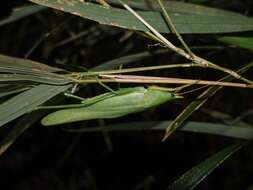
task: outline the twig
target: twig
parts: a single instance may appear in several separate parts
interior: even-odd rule
[[[110,8],[110,5],[105,1],[107,0],[95,0],[103,6],[107,8]]]
[[[161,8],[164,16],[167,23],[171,29],[174,34],[175,32],[175,36],[176,35],[178,39],[189,54],[189,56],[190,54],[193,58],[194,54],[185,42],[180,34],[176,29],[176,28],[171,19],[163,4],[162,0],[157,0],[159,5]]]
[[[197,80],[191,79],[172,78],[162,77],[158,77],[129,75],[112,75],[100,74],[99,77],[101,77],[99,80],[104,83],[139,83],[160,84],[188,84],[205,85],[226,86],[230,87],[247,88],[253,88],[253,85],[241,83],[224,82],[216,81]],[[83,83],[97,83],[98,79],[96,78],[91,78],[83,79],[81,80],[72,78],[73,81],[80,84]]]
[[[141,67],[129,68],[117,70],[111,70],[86,72],[77,72],[69,74],[65,74],[64,76],[74,77],[79,76],[87,77],[88,76],[96,76],[102,74],[120,74],[125,73],[138,72],[154,70],[168,69],[175,68],[179,68],[196,67],[201,67],[202,65],[195,64],[189,63],[182,63],[184,64],[179,64],[161,65],[155,66]]]

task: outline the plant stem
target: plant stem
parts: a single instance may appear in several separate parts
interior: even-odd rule
[[[184,64],[179,64],[161,65],[156,66],[140,67],[130,68],[114,70],[99,71],[91,72],[77,72],[69,74],[65,74],[64,76],[74,77],[79,76],[79,77],[82,76],[84,77],[89,76],[95,76],[103,74],[120,74],[125,73],[138,72],[145,71],[156,70],[172,68],[178,68],[195,67],[202,67],[203,65],[188,63],[182,63]]]
[[[123,6],[139,20],[158,38],[162,41],[165,46],[166,47],[177,53],[196,64],[200,64],[204,66],[202,67],[207,67],[222,71],[229,74],[235,78],[243,81],[250,84],[253,84],[253,82],[243,77],[234,71],[230,70],[231,69],[224,68],[202,58],[196,55],[195,54],[191,55],[182,49],[177,47],[174,45],[163,36],[154,28],[148,23],[136,12],[130,7],[126,4],[119,0]]]
[[[226,86],[230,87],[247,88],[253,88],[253,85],[241,83],[224,82],[218,81],[210,81],[202,80],[186,79],[176,78],[158,77],[146,76],[126,75],[112,75],[100,74],[99,77],[99,81],[105,83],[139,83],[160,84],[188,84],[205,85]],[[85,83],[98,83],[98,78],[77,79],[72,78],[73,81],[80,84]]]
[[[189,54],[190,55],[193,57],[194,54],[193,53],[185,42],[180,34],[176,29],[176,28],[171,19],[163,4],[162,0],[157,0],[160,7],[161,7],[164,17],[166,21],[173,33],[175,33],[175,35],[176,35],[178,39]]]

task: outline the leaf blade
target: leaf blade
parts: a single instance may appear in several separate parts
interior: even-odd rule
[[[253,50],[253,37],[246,37],[230,36],[224,36],[226,37],[218,38],[218,40],[226,43],[232,44],[239,47],[251,50]]]
[[[179,33],[216,33],[235,32],[253,30],[253,19],[245,17],[239,14],[233,13],[229,13],[226,11],[221,14],[216,15],[196,14],[182,13],[182,10],[175,13],[171,13],[171,17]],[[90,20],[93,20],[101,24],[109,25],[123,28],[132,30],[149,31],[146,27],[132,15],[127,11],[122,9],[116,8],[105,8],[102,6],[92,3],[77,1],[66,2],[60,1],[48,0],[44,1],[38,0],[29,0],[32,2],[49,7],[73,14]],[[137,11],[146,21],[160,32],[168,33],[171,32],[159,11]],[[170,4],[174,4],[171,1]]]
[[[3,55],[5,54],[0,54],[0,67],[7,67],[19,69],[27,69],[35,71],[44,72],[52,72],[65,71],[62,69],[58,68],[49,66],[45,64],[27,59],[20,58],[11,56]],[[1,71],[2,73],[2,70]]]
[[[219,166],[226,160],[239,150],[246,144],[244,143],[238,143],[225,148],[202,162],[198,165],[194,167],[190,170],[185,173],[177,180],[171,185],[168,188],[168,190],[192,190],[211,173],[215,169]]]
[[[23,115],[32,111],[38,106],[60,93],[67,90],[71,85],[60,86],[42,85],[38,85],[28,90],[13,97],[1,104],[0,109],[0,126],[2,126],[11,121]]]
[[[228,125],[212,123],[204,122],[199,122],[189,121],[184,124],[179,130],[185,132],[190,132],[207,134],[227,137],[234,138],[249,140],[253,139],[253,129],[252,127],[244,126]],[[76,129],[68,129],[65,131],[74,132],[99,132],[103,131],[108,132],[119,131],[117,132],[125,131],[129,131],[152,130],[163,130],[167,128],[172,122],[173,121],[136,121],[138,122],[119,123],[117,124],[107,125],[103,127],[92,127]]]

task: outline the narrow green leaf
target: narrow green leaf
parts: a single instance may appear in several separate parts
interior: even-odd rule
[[[182,13],[196,15],[210,15],[215,16],[219,15],[224,16],[237,17],[238,15],[239,14],[229,11],[203,6],[198,5],[190,3],[181,2],[177,1],[165,1],[164,4],[165,7],[168,12],[177,13]],[[155,1],[149,1],[148,4],[146,0],[137,0],[139,1],[133,0],[126,0],[122,1],[124,2],[133,8],[135,8],[141,10],[154,10],[159,11],[161,10],[159,4]],[[114,5],[121,6],[121,3],[117,0],[107,0],[107,2],[111,3]]]
[[[0,86],[0,98],[4,98],[3,97],[15,94],[29,89],[31,87],[25,86],[12,85],[8,85],[3,87]]]
[[[233,36],[228,36],[226,37],[218,38],[218,40],[223,42],[231,44],[239,47],[248,49],[253,50],[253,37],[239,37],[235,36],[231,37]]]
[[[10,16],[3,20],[0,20],[0,26],[7,24],[8,24],[17,20],[21,19],[25,17],[36,13],[45,9],[46,9],[45,7],[36,5],[28,5],[26,6],[15,8]]]
[[[65,78],[61,77],[59,76],[61,75],[51,74],[41,74],[41,76],[28,75],[18,74],[0,74],[0,82],[7,82],[5,83],[14,82],[19,82],[20,85],[20,81],[26,82],[27,81],[40,83],[44,84],[61,85],[69,84],[71,81]],[[1,68],[0,70],[1,72]]]
[[[71,85],[60,86],[42,85],[38,85],[26,91],[11,98],[0,105],[0,126],[2,126],[7,123],[23,115],[32,111],[37,107],[58,94],[63,92],[67,90]]]
[[[236,152],[242,148],[242,146],[246,143],[238,143],[225,148],[209,158],[202,162],[198,165],[194,167],[190,170],[185,173],[177,180],[171,185],[168,188],[168,190],[191,190],[193,189],[207,177],[213,171]]]
[[[191,122],[186,122],[179,130],[187,132],[201,133],[208,134],[223,136],[227,137],[243,139],[249,140],[253,139],[253,127],[241,126],[228,125],[212,123],[204,122],[197,122],[189,121]],[[108,132],[113,131],[129,131],[152,130],[163,130],[167,128],[172,122],[170,121],[141,121],[139,122],[135,122],[121,123],[110,125],[109,125],[102,127],[94,127],[75,129],[67,129],[67,131],[72,132],[99,132],[104,131]]]
[[[0,72],[4,72],[1,69],[6,67],[7,68],[9,67],[18,70],[18,69],[23,70],[27,69],[39,72],[52,72],[65,71],[62,69],[58,68],[49,66],[45,64],[34,61],[27,59],[19,58],[5,55],[1,54],[0,55]]]
[[[184,12],[183,8],[178,6],[176,11],[170,13],[170,15],[179,33],[216,33],[233,32],[246,31],[253,30],[253,19],[235,13],[231,13],[227,11],[216,10],[216,12],[214,15],[214,9],[210,9],[206,7],[199,6],[195,5],[187,4],[185,5],[192,8],[192,10],[197,10],[196,12],[192,11],[192,13]],[[66,1],[44,0],[29,0],[32,2],[49,7],[73,14],[81,17],[99,22],[101,24],[109,25],[128,29],[132,30],[149,31],[145,26],[130,13],[126,10],[118,8],[106,8],[100,5],[93,3],[89,3],[82,1]],[[160,12],[158,11],[137,11],[146,21],[160,32],[169,33],[170,31]],[[172,6],[175,2],[169,2],[168,7]],[[212,14],[207,14],[208,12],[212,12]],[[205,14],[201,13],[205,12]]]
[[[62,85],[67,84],[71,82],[72,81],[62,75],[60,75],[53,72],[63,71],[65,71],[64,70],[57,68],[48,66],[44,64],[26,59],[19,58],[2,55],[0,53],[0,73],[9,73],[7,74],[0,74],[0,82],[4,82],[23,81],[29,81],[47,84],[51,84]]]

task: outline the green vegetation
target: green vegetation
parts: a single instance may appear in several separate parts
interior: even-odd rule
[[[72,0],[29,0],[12,2],[3,6],[4,14],[0,15],[0,101],[0,135],[0,162],[2,181],[0,185],[3,189],[111,189],[173,189],[177,190],[196,189],[252,189],[251,174],[253,170],[251,166],[252,154],[250,141],[253,137],[253,101],[253,80],[252,76],[253,58],[253,37],[252,3],[241,1],[208,1],[130,0],[92,0],[88,1]]]

